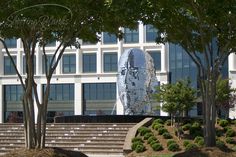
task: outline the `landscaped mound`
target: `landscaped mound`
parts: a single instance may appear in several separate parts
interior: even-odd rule
[[[24,149],[18,149],[11,152],[5,155],[1,156],[2,157],[89,157],[84,154],[80,152],[65,150],[57,148],[47,148],[43,149],[34,149],[30,150]]]

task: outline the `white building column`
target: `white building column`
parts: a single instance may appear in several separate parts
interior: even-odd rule
[[[82,115],[83,111],[83,107],[82,94],[82,83],[77,83],[79,82],[75,83],[74,88],[74,92],[75,90],[74,95],[74,115]]]
[[[4,55],[2,51],[3,47],[2,43],[0,41],[0,65],[1,63],[0,70],[0,75],[3,75],[4,73]]]
[[[117,97],[116,102],[116,114],[119,115],[123,115],[124,113],[124,109],[119,97],[118,90],[118,83],[116,83],[117,87],[117,90],[116,99]],[[118,50],[117,54],[118,64],[119,62],[120,56],[122,55],[123,51],[123,40],[118,40],[118,44],[117,42],[118,46]]]
[[[231,85],[234,88],[236,88],[236,55],[233,53],[229,55],[228,60],[229,62],[228,63],[229,77]],[[235,107],[229,110],[229,118],[234,119],[236,118],[236,105]]]
[[[37,44],[36,49],[36,75],[41,75],[42,73],[42,66],[43,62],[42,64],[43,59],[42,56],[42,52],[40,50],[39,44]]]
[[[139,41],[140,47],[143,51],[144,50],[144,46],[143,45],[145,41],[145,37],[144,26],[142,22],[139,22],[139,27],[138,25],[139,33]]]
[[[100,74],[102,73],[102,53],[101,46],[101,42],[98,42],[97,45],[98,47],[96,55],[98,56],[96,56],[97,58],[96,57],[97,62],[97,73]]]

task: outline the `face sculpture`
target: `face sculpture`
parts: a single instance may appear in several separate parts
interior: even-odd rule
[[[118,86],[119,96],[122,103],[124,107],[124,115],[142,114],[144,113],[146,109],[145,104],[149,98],[148,94],[152,93],[155,89],[154,85],[158,83],[155,76],[155,72],[152,59],[150,55],[146,53],[139,49],[129,49],[124,52],[121,56],[119,61],[118,72]]]

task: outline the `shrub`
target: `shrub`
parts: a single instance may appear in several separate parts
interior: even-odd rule
[[[143,140],[139,137],[135,137],[132,139],[132,143],[136,142],[140,142],[143,143]]]
[[[157,140],[155,141],[150,142],[150,145],[152,145],[156,143],[159,143],[159,141]]]
[[[167,143],[167,147],[169,147],[169,145],[173,144],[171,143],[176,143],[176,141],[172,139],[170,140],[168,140]]]
[[[202,147],[203,145],[204,147],[205,142],[204,144],[204,139],[202,139],[197,142],[198,146]]]
[[[190,143],[186,146],[185,150],[187,151],[190,150],[194,150],[198,148],[198,146],[196,144]]]
[[[183,146],[185,147],[189,144],[190,144],[192,143],[188,140],[184,140],[186,141],[183,141]]]
[[[216,141],[216,146],[221,149],[224,148],[225,148],[225,143],[223,141],[219,140]]]
[[[156,137],[155,136],[151,136],[150,138],[149,136],[147,143],[148,141],[148,145],[149,144],[154,141],[158,141]]]
[[[166,120],[165,124],[168,126],[172,125],[171,124],[171,120],[169,119],[167,120]]]
[[[162,134],[165,139],[169,139],[173,138],[170,133],[166,132]]]
[[[235,144],[236,142],[232,137],[227,137],[225,141],[227,142],[225,143],[231,144]]]
[[[182,134],[184,134],[184,132],[182,128],[182,127],[175,129],[175,135],[178,136]]]
[[[204,140],[205,139],[201,136],[198,136],[194,138],[194,143],[198,143],[200,140]]]
[[[226,127],[229,123],[227,120],[223,119],[219,121],[219,125],[222,127]]]
[[[223,136],[224,132],[223,130],[216,128],[216,136],[219,137]]]
[[[235,131],[232,129],[228,129],[226,133],[226,137],[234,137],[235,135]]]
[[[201,124],[198,122],[194,122],[191,127],[194,128],[201,128]]]
[[[154,135],[153,134],[152,132],[147,132],[144,136],[144,138],[142,139],[146,140],[150,137]]]
[[[158,129],[158,134],[161,135],[169,131],[166,130],[168,129],[163,128],[159,128],[161,129]]]
[[[151,132],[151,130],[149,128],[145,127],[140,127],[138,130],[138,131],[140,134],[142,136],[149,132]]]
[[[200,123],[196,122],[195,121],[189,130],[190,135],[192,135],[194,137],[198,136],[202,136],[203,134],[202,129]]]
[[[183,126],[182,127],[183,130],[186,131],[190,129],[191,128],[191,124],[188,123]]]
[[[178,151],[180,149],[178,144],[177,143],[173,143],[169,145],[168,148],[169,151]]]
[[[163,148],[161,144],[159,143],[155,143],[151,145],[151,146],[154,151],[158,151],[163,150]]]
[[[152,122],[155,123],[164,124],[164,121],[162,119],[158,118],[159,119],[156,119]]]
[[[140,153],[140,152],[144,152],[146,149],[144,145],[142,143],[141,145],[137,145],[136,150],[135,148],[135,152]]]
[[[131,146],[132,150],[135,150],[138,145],[143,145],[143,143],[139,141],[137,141],[133,143],[132,144]]]
[[[164,125],[162,124],[155,124],[153,127],[154,130],[159,130],[159,129],[164,127]]]

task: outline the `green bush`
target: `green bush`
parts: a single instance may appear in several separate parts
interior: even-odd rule
[[[132,150],[135,150],[138,145],[143,145],[143,143],[139,141],[137,141],[133,143],[132,144],[131,146]]]
[[[167,120],[166,120],[165,124],[168,126],[172,125],[171,124],[171,120],[169,119]]]
[[[191,127],[194,128],[201,128],[201,124],[198,122],[194,122]]]
[[[223,119],[219,121],[219,125],[222,127],[226,127],[229,123],[227,120]]]
[[[198,149],[198,146],[196,144],[190,143],[186,146],[185,151],[186,149],[186,151]]]
[[[143,144],[141,145],[137,145],[137,148],[136,146],[135,152],[140,153],[140,152],[144,152],[146,149],[144,145]]]
[[[190,135],[194,137],[198,136],[202,136],[203,134],[203,133],[200,123],[196,122],[195,121],[189,130]]]
[[[183,130],[186,131],[190,129],[191,128],[191,124],[188,123],[183,126],[182,127]]]
[[[162,119],[158,118],[159,119],[156,119],[152,122],[155,123],[164,124],[164,121]]]
[[[225,139],[226,143],[231,144],[235,144],[236,142],[232,137],[228,137]]]
[[[216,136],[219,137],[223,136],[224,132],[224,130],[216,128]]]
[[[220,140],[216,140],[216,146],[221,149],[224,148],[225,148],[225,143],[224,142]]]
[[[163,139],[169,139],[173,138],[170,133],[166,132],[161,135],[165,138]]]
[[[169,145],[173,144],[171,143],[176,143],[176,141],[172,139],[171,139],[167,141],[167,147],[169,147]]]
[[[204,144],[204,139],[202,139],[197,142],[198,146],[202,147],[203,145],[204,147],[205,142]]]
[[[169,145],[168,148],[169,151],[178,151],[180,149],[178,144],[177,143],[173,143]]]
[[[149,144],[154,141],[158,141],[156,137],[155,136],[151,136],[150,138],[149,136],[147,143]]]
[[[201,136],[198,136],[194,138],[194,143],[198,143],[200,140],[204,140],[205,139]]]
[[[141,127],[138,129],[138,133],[142,136],[149,132],[151,132],[151,130],[149,128],[145,127]]]
[[[168,132],[168,130],[164,128],[160,128],[159,130],[158,128],[158,134],[161,135],[167,132]]]
[[[164,127],[164,125],[162,124],[155,124],[153,127],[154,130],[159,130],[159,129]]]
[[[132,139],[132,143],[136,142],[140,142],[143,143],[145,141],[141,140],[143,139],[139,137],[135,137]]]
[[[149,144],[152,145],[155,143],[159,143],[159,141],[157,140],[153,141]]]
[[[154,135],[153,134],[152,132],[148,132],[144,135],[143,139],[146,140],[150,137]]]
[[[151,145],[151,146],[154,151],[159,151],[163,150],[163,148],[161,144],[159,143],[155,143]]]
[[[183,141],[183,146],[185,147],[189,144],[190,144],[192,143],[188,140],[184,140],[186,141]]]
[[[235,135],[235,131],[232,129],[228,129],[226,132],[226,137],[234,137]]]

